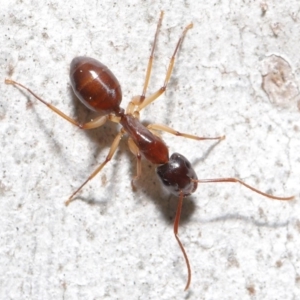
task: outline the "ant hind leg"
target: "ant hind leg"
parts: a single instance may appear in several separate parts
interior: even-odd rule
[[[113,115],[107,115],[98,117],[91,121],[84,124],[82,124],[78,123],[78,121],[68,116],[60,110],[51,104],[44,100],[36,94],[30,89],[20,83],[17,82],[11,79],[5,79],[5,84],[8,84],[12,85],[17,86],[27,91],[38,100],[45,105],[51,110],[65,120],[81,129],[90,129],[99,127],[103,125],[108,120],[110,120],[114,122],[118,122],[118,118]]]
[[[163,86],[158,90],[151,95],[145,98],[143,102],[141,102],[138,106],[138,111],[140,111],[150,104],[154,101],[165,92],[168,83],[171,77],[172,72],[174,67],[176,53],[178,52],[179,48],[182,43],[187,31],[193,27],[192,23],[187,26],[186,26],[181,35],[177,43],[176,47],[172,56],[169,63]]]

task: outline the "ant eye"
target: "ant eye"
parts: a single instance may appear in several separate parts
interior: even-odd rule
[[[190,169],[191,167],[191,163],[187,160],[184,161],[184,162],[187,168]]]
[[[167,179],[163,178],[162,177],[163,184],[167,185],[165,186],[170,186],[171,185],[169,181]]]

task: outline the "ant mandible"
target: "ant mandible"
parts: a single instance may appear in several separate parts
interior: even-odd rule
[[[170,192],[179,198],[174,224],[174,234],[185,259],[188,273],[185,291],[189,288],[191,280],[191,270],[188,257],[178,235],[178,231],[183,199],[196,191],[198,183],[225,182],[232,182],[239,183],[249,189],[266,197],[277,200],[291,200],[295,197],[279,197],[264,193],[236,178],[224,178],[199,180],[190,162],[182,155],[174,152],[169,159],[168,148],[159,135],[157,131],[164,131],[174,135],[196,140],[223,140],[226,136],[212,137],[201,137],[179,132],[165,125],[151,124],[146,127],[139,120],[140,111],[149,105],[165,92],[173,70],[176,55],[188,30],[194,27],[192,23],[185,27],[178,41],[168,67],[163,86],[150,96],[146,96],[147,87],[149,83],[158,34],[164,14],[162,10],[157,26],[147,68],[142,95],[133,97],[127,107],[126,111],[120,107],[122,96],[120,84],[111,71],[104,65],[93,58],[85,57],[77,57],[72,60],[70,70],[71,85],[75,94],[86,107],[95,112],[102,113],[99,117],[87,123],[81,124],[41,98],[28,88],[21,84],[10,79],[6,79],[5,83],[21,87],[27,91],[61,117],[81,129],[90,129],[100,127],[108,120],[114,122],[119,123],[123,126],[112,143],[109,153],[104,161],[73,193],[64,204],[69,205],[74,200],[75,195],[93,178],[97,175],[112,158],[124,134],[129,134],[128,143],[129,149],[135,156],[137,160],[137,173],[131,182],[134,188],[134,183],[141,175],[141,157],[145,158],[157,166],[157,173],[162,183]]]

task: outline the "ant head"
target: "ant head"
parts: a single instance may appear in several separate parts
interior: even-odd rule
[[[182,155],[178,153],[173,153],[170,158],[169,162],[158,167],[156,170],[159,177],[164,186],[168,189],[168,191],[174,195],[179,196],[181,191],[184,197],[188,196],[194,192],[197,188],[197,182],[192,182],[190,179],[197,180],[197,176],[189,161]]]

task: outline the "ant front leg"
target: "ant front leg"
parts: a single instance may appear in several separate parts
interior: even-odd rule
[[[177,131],[166,125],[160,124],[151,124],[146,127],[151,131],[152,130],[166,131],[165,132],[172,134],[176,136],[183,136],[181,137],[197,140],[217,140],[221,141],[221,140],[225,139],[225,134],[224,136],[216,137],[200,137],[198,136],[185,133],[184,133]]]
[[[113,115],[108,115],[100,116],[91,121],[84,124],[82,124],[78,123],[78,121],[68,116],[64,113],[37,95],[31,90],[22,84],[10,79],[5,79],[5,83],[8,84],[20,87],[26,90],[27,91],[38,100],[45,105],[51,110],[58,115],[70,123],[80,128],[81,129],[90,129],[99,127],[103,125],[108,120],[110,120],[114,122],[119,122],[119,118]]]

